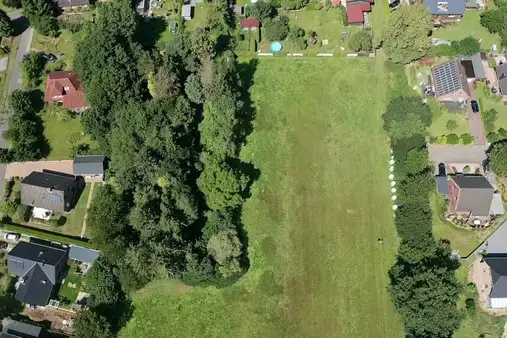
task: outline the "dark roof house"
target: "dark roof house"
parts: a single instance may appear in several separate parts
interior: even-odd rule
[[[491,290],[489,295],[491,308],[507,308],[507,254],[489,254],[483,258],[484,260],[490,268],[492,281],[491,284]]]
[[[21,241],[8,253],[7,264],[9,274],[19,278],[19,284],[15,297],[18,301],[32,305],[36,305],[43,306],[47,305],[50,299],[54,294],[56,284],[60,283],[66,268],[66,264],[68,256],[66,249],[60,247],[38,243]]]
[[[70,71],[57,71],[48,73],[47,78],[44,100],[46,102],[61,102],[65,108],[72,110],[81,110],[89,107],[85,101],[85,96],[81,84],[78,73]]]
[[[449,206],[448,210],[450,214],[468,214],[474,217],[489,217],[491,204],[493,199],[494,189],[486,178],[481,175],[468,175],[458,174],[450,177],[448,184],[448,194]]]
[[[57,0],[57,2],[58,6],[65,9],[66,8],[81,6],[86,6],[90,5],[90,0]]]
[[[454,59],[433,68],[431,75],[431,77],[434,88],[436,99],[443,104],[448,104],[449,108],[465,106],[470,98],[470,89],[467,81],[467,77],[464,68],[458,60],[459,59]]]
[[[13,320],[9,318],[4,318],[2,321],[2,331],[0,334],[0,338],[38,338],[41,334],[42,328],[38,326]]]
[[[21,181],[21,204],[49,210],[55,212],[66,212],[71,210],[75,204],[78,191],[78,179],[73,175],[54,171],[44,170],[41,172],[33,171]]]
[[[435,23],[443,23],[448,22],[459,21],[463,15],[465,11],[465,0],[420,0],[425,7],[429,9],[431,15]]]
[[[91,177],[104,177],[104,166],[105,156],[99,155],[92,155],[90,156],[76,156],[73,162],[73,171],[74,175],[78,176]]]
[[[486,76],[480,52],[470,56],[458,56],[462,66],[464,67],[467,78],[478,79],[485,79]]]
[[[498,65],[495,69],[497,75],[499,87],[501,94],[505,96],[507,95],[507,63],[503,63],[505,64]]]

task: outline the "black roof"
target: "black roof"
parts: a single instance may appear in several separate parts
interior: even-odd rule
[[[48,170],[43,170],[43,172],[34,171],[24,178],[21,183],[24,184],[36,186],[44,188],[49,188],[54,190],[63,191],[69,186],[75,182],[76,178],[74,175]]]
[[[74,159],[73,164],[73,170],[75,175],[104,175],[104,166],[105,156],[99,155],[92,155],[90,156],[78,156]]]
[[[49,246],[37,243],[21,241],[9,252],[9,256],[13,257],[17,257],[29,260],[36,262],[43,263],[47,265],[55,266],[67,255],[67,250],[63,248],[58,248],[53,246]]]
[[[37,338],[41,335],[42,328],[36,325],[31,324],[10,319],[11,318],[4,318],[2,321],[2,333],[0,333],[0,338]]]
[[[492,282],[492,289],[490,295],[491,298],[507,298],[507,254],[500,254],[498,255],[489,255],[485,256],[484,260],[489,266],[491,270]]]
[[[489,182],[484,176],[480,175],[456,175],[451,177],[460,189],[494,189]]]
[[[47,305],[53,292],[54,285],[38,264],[35,264],[24,276],[20,277],[21,281],[15,296],[18,301],[32,305],[38,305],[43,306]]]

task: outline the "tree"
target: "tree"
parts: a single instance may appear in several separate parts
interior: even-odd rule
[[[283,40],[287,37],[289,30],[289,29],[288,25],[279,20],[275,19],[274,20],[270,20],[266,22],[263,26],[263,30],[265,31],[266,38],[270,41],[279,41]]]
[[[110,330],[110,326],[106,318],[96,312],[92,310],[84,310],[79,312],[76,320],[74,326],[74,332],[73,336],[77,338],[108,338],[113,336]]]
[[[474,137],[470,134],[466,133],[461,135],[461,140],[463,144],[472,144],[474,141]]]
[[[507,177],[507,141],[502,141],[493,144],[491,149],[489,153],[489,160],[491,164],[492,169],[495,173],[497,175],[501,177]]]
[[[266,2],[262,0],[260,0],[255,3],[246,7],[246,16],[255,18],[262,22],[275,17],[277,13],[276,9],[270,2]]]
[[[228,230],[219,232],[218,234],[212,235],[208,242],[207,247],[209,254],[221,265],[225,265],[230,259],[238,257],[242,254],[242,245],[237,235],[236,231],[230,229]]]
[[[496,33],[502,33],[507,27],[507,7],[502,7],[500,8],[488,10],[480,14],[480,24],[484,27],[491,33],[495,34]]]
[[[41,77],[44,70],[45,62],[44,58],[42,57],[42,53],[38,52],[31,52],[24,56],[22,63],[22,69],[23,79],[26,84],[27,88],[33,88],[39,85],[41,81]]]
[[[470,56],[480,52],[480,44],[474,37],[470,36],[460,40],[452,41],[450,46],[454,49],[456,54],[461,55],[465,55]]]
[[[162,99],[173,99],[179,94],[180,90],[179,75],[175,67],[171,67],[170,65],[164,65],[157,70],[153,77],[154,85],[154,97]]]
[[[31,97],[29,91],[14,90],[11,94],[8,99],[8,104],[11,109],[17,113],[30,115],[35,114],[35,110],[34,110]]]
[[[451,131],[457,128],[457,124],[456,120],[452,119],[449,119],[446,124],[446,129]]]
[[[0,36],[2,37],[6,37],[11,36],[14,32],[14,31],[11,20],[5,11],[1,10],[0,11]]]
[[[416,174],[421,172],[428,168],[430,164],[428,156],[428,152],[426,148],[416,148],[411,150],[407,154],[407,158],[404,165],[405,170],[409,174]]]
[[[120,299],[120,286],[113,272],[113,266],[108,263],[103,257],[99,257],[95,262],[87,274],[85,280],[87,289],[91,295],[91,300],[94,307],[102,305],[115,305]]]
[[[52,1],[40,0],[21,0],[24,14],[39,33],[43,35],[48,36],[56,37],[58,34],[58,26],[55,13],[55,5]]]
[[[402,97],[394,100],[389,104],[386,111],[383,116],[384,122],[384,129],[395,139],[399,139],[408,138],[414,135],[421,134],[425,134],[425,128],[431,125],[432,115],[428,106],[416,98],[410,97]]]
[[[451,134],[447,135],[447,144],[459,144],[460,138],[455,134]]]
[[[352,34],[348,40],[348,45],[350,49],[356,52],[365,51],[371,51],[372,47],[372,38],[371,34],[364,30],[360,30],[353,34]]]
[[[2,0],[2,3],[7,7],[16,8],[21,8],[21,0]]]
[[[298,9],[302,8],[308,4],[308,0],[274,0],[278,2],[280,7],[284,10],[291,10]]]
[[[487,133],[489,133],[494,132],[495,128],[495,122],[497,118],[498,114],[498,112],[494,109],[489,109],[487,110],[483,110],[481,113],[485,129]]]
[[[429,10],[419,3],[414,5],[402,5],[394,12],[389,16],[381,34],[382,40],[382,46],[387,55],[393,62],[406,64],[418,59],[425,55],[431,46],[431,42],[428,36],[433,26]]]
[[[307,48],[307,42],[305,37],[305,33],[304,29],[297,27],[292,27],[289,31],[287,38],[288,43],[291,45],[294,50],[303,50]]]
[[[194,103],[201,104],[204,102],[204,98],[202,85],[200,81],[200,80],[196,74],[191,74],[187,79],[185,83],[185,92],[190,101]]]

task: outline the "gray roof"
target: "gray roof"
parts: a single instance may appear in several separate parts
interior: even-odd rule
[[[436,176],[435,178],[438,192],[446,196],[448,195],[448,187],[447,176]]]
[[[57,0],[58,6],[63,8],[67,7],[80,6],[89,5],[91,1],[87,0]]]
[[[428,144],[428,150],[430,158],[435,164],[443,163],[454,164],[482,164],[482,162],[486,160],[486,151],[489,146],[475,145],[450,145]]]
[[[5,333],[5,335],[0,335],[0,337],[23,337],[30,338],[35,337],[33,338],[39,337],[42,329],[38,326],[25,323],[13,320],[9,318],[4,318],[2,321],[2,333]]]
[[[500,193],[495,193],[493,196],[493,197],[490,209],[490,214],[493,215],[503,215],[505,212],[504,208],[503,203],[502,197]]]
[[[452,93],[462,88],[470,96],[470,92],[467,81],[464,68],[456,58],[452,60],[437,66],[433,68],[432,75],[435,88],[435,92],[437,97],[447,94]]]
[[[497,228],[483,244],[478,251],[485,251],[489,254],[507,254],[507,221],[505,221]]]
[[[491,289],[490,298],[507,298],[507,255],[502,254],[500,255],[492,255],[488,254],[484,259],[484,260],[489,266],[491,270],[492,284]]]
[[[494,190],[494,189],[486,178],[480,175],[456,175],[450,177],[460,189],[456,206],[456,211],[461,212],[471,212],[473,216],[489,216]]]
[[[424,0],[423,5],[430,10],[431,15],[463,15],[465,8],[465,0]]]
[[[42,172],[33,172],[22,180],[21,185],[21,203],[25,205],[37,207],[58,212],[63,212],[69,210],[71,206],[69,200],[73,199],[72,193],[75,197],[77,190],[77,181],[75,176],[63,173],[46,170]],[[72,190],[72,184],[76,186]]]
[[[181,12],[183,17],[187,17],[191,18],[192,16],[192,5],[183,5],[182,12]]]
[[[21,277],[21,282],[16,292],[15,299],[23,303],[26,303],[32,305],[38,305],[43,306],[47,305],[52,295],[56,283],[53,283],[48,277],[43,269],[39,264],[35,264],[25,275]]]
[[[459,60],[464,61],[471,61],[473,67],[474,77],[478,79],[485,79],[486,77],[485,72],[480,53],[477,53],[471,56],[458,56]]]
[[[507,63],[503,63],[505,64],[499,65],[495,68],[499,84],[499,86],[500,90],[503,95],[507,95]]]
[[[97,175],[104,175],[104,166],[105,156],[99,155],[94,155],[92,156],[78,156],[74,159],[73,164],[73,169],[74,175],[78,176]]]
[[[81,247],[77,246],[71,246],[71,247],[69,251],[69,258],[73,260],[79,261],[87,263],[92,263],[99,257],[100,253],[99,251],[91,249]]]

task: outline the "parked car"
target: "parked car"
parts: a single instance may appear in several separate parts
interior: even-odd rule
[[[4,235],[4,239],[7,240],[15,241],[19,240],[20,236],[21,235],[17,233],[13,233],[9,232]]]
[[[3,241],[0,241],[0,249],[4,250],[7,249],[8,245],[8,243]]]
[[[472,110],[474,113],[478,113],[479,111],[479,106],[477,101],[473,100],[471,102],[471,106]]]
[[[53,62],[57,61],[57,57],[53,54],[49,53],[44,53],[43,52],[42,57],[45,59],[50,62]]]

